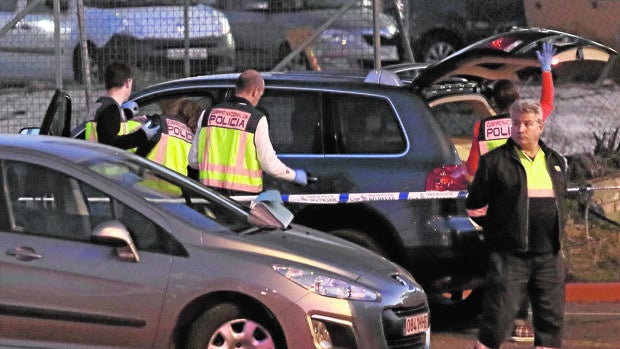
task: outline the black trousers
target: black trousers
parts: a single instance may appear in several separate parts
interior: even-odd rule
[[[564,324],[565,276],[564,261],[562,255],[553,253],[539,255],[517,254],[496,251],[490,254],[483,304],[483,312],[480,322],[478,340],[489,348],[499,348],[511,330],[513,323],[524,297],[529,296],[532,307],[532,314],[535,337],[535,346],[542,346],[556,348],[561,348]]]

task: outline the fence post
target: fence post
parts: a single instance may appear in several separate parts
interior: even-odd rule
[[[189,77],[191,74],[189,54],[190,39],[189,36],[189,10],[190,0],[185,0],[184,5],[184,77]]]
[[[63,88],[62,64],[60,40],[60,0],[54,0],[53,3],[54,27],[55,58],[56,67],[55,65],[56,73],[55,71],[56,87],[57,89],[62,90]]]
[[[77,0],[77,14],[79,30],[80,39],[81,55],[84,80],[85,96],[86,115],[90,114],[90,105],[91,85],[90,62],[88,48],[84,26],[84,9],[83,0]],[[103,74],[103,70],[106,67],[99,67],[101,71],[98,73]]]

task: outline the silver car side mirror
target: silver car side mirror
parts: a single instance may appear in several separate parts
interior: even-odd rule
[[[268,190],[256,196],[258,197],[250,204],[250,215],[248,218],[249,223],[260,227],[286,229],[290,224],[294,217],[293,213],[287,209],[284,205],[279,192],[275,190]]]
[[[120,259],[135,262],[139,262],[139,255],[136,247],[131,237],[127,228],[118,220],[108,220],[101,223],[94,228],[92,234],[94,241],[113,246],[116,248],[116,254]]]

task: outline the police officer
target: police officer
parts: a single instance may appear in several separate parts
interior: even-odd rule
[[[264,92],[264,80],[256,70],[247,70],[240,74],[236,82],[235,96],[230,100],[213,107],[207,115],[201,115],[189,155],[189,166],[199,170],[199,178],[202,183],[227,195],[259,194],[263,188],[263,170],[273,177],[307,186],[307,173],[301,169],[292,170],[278,159],[269,138],[267,118],[264,113],[255,108]]]
[[[151,123],[142,124],[138,123],[129,123],[121,104],[126,101],[131,93],[133,81],[131,68],[127,65],[123,63],[113,62],[106,66],[104,72],[104,78],[106,94],[98,99],[93,110],[89,116],[89,120],[85,126],[85,136],[87,140],[98,142],[129,150],[134,149],[147,143],[148,140],[156,136],[160,128],[159,126],[152,126]]]
[[[184,115],[181,109],[189,109],[188,104],[193,102],[189,99],[167,98],[159,102],[162,114],[148,117],[145,115],[136,115],[134,118],[137,122],[146,123],[151,119],[154,124],[161,125],[162,131],[159,137],[153,137],[149,143],[146,156],[149,160],[156,162],[186,176],[188,175],[188,154],[191,147],[194,132],[188,123],[189,118]],[[135,102],[131,101],[123,104],[124,108],[136,113],[139,108]],[[196,113],[200,113],[201,110],[194,109]],[[137,152],[143,152],[141,147]]]

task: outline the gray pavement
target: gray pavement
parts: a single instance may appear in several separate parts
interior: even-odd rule
[[[566,304],[565,332],[563,349],[586,349],[590,348],[605,349],[620,348],[620,302],[570,302]],[[453,349],[462,348],[471,349],[476,339],[477,329],[475,323],[464,324],[460,323],[451,323],[449,319],[441,319],[440,323],[432,323],[431,342],[431,349]],[[520,348],[533,348],[533,343],[517,343],[506,341],[501,349]]]

